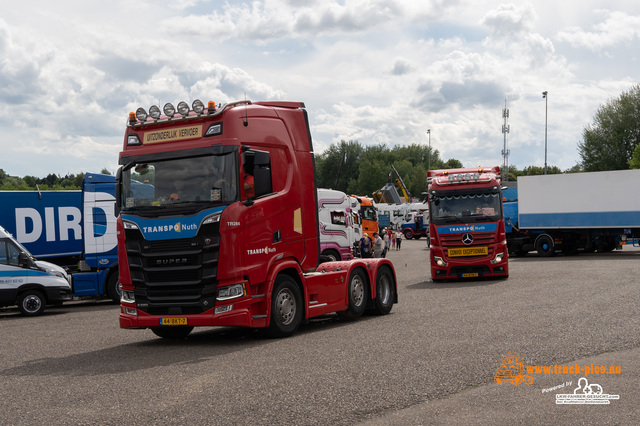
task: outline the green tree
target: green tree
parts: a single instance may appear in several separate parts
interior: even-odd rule
[[[622,170],[630,168],[630,163],[640,140],[640,85],[636,84],[628,91],[621,94],[618,98],[610,100],[600,106],[596,112],[593,125],[587,125],[583,131],[583,141],[578,144],[579,151],[582,161],[581,166],[584,171]]]
[[[396,168],[411,195],[421,199],[421,193],[427,190],[426,175],[430,156],[432,169],[442,168],[443,163],[437,150],[430,150],[428,146],[417,144],[405,146],[395,146],[391,148],[384,145],[373,145],[364,147],[357,141],[342,141],[338,144],[331,145],[325,152],[316,156],[316,177],[318,186],[336,189],[351,194],[372,196],[370,195],[384,186],[388,181],[389,172],[392,172],[392,179],[394,183],[398,176],[393,172],[392,165]],[[458,160],[450,159],[457,168],[462,166]]]
[[[450,159],[448,160],[442,164],[442,168],[447,169],[463,168],[462,164],[459,160],[455,159]]]
[[[75,187],[80,188],[82,187],[82,183],[84,179],[85,173],[80,173],[74,177],[73,182]]]
[[[538,166],[529,166],[524,168],[520,174],[520,176],[543,175],[544,173],[544,167]],[[559,167],[555,166],[547,166],[547,174],[559,174],[563,173]]]
[[[640,167],[640,144],[638,144],[635,149],[631,159],[629,161],[629,167],[632,169],[639,169]]]
[[[362,157],[363,149],[361,145],[356,141],[347,141],[342,140],[339,145],[331,145],[329,149],[316,157],[316,176],[319,187],[331,188],[345,192],[350,192],[350,188],[357,180],[359,173],[358,164]]]
[[[583,172],[582,167],[580,164],[577,164],[572,167],[564,171],[564,173],[578,173]]]

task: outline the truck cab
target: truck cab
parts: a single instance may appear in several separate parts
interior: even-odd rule
[[[353,249],[356,242],[360,240],[362,233],[359,219],[356,212],[358,204],[357,200],[340,191],[330,189],[318,188],[318,211],[321,255],[327,257],[330,261],[343,260],[351,260],[354,256]]]
[[[508,254],[503,213],[500,179],[500,167],[490,168],[437,170],[428,171],[429,189],[430,264],[432,280],[492,277],[508,277]]]
[[[73,298],[70,283],[70,277],[62,267],[46,262],[37,260],[19,243],[15,240],[13,236],[0,226],[0,306],[12,306],[17,305],[22,314],[26,316],[33,316],[42,314],[47,305],[58,305]]]

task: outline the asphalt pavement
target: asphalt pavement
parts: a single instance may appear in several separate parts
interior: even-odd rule
[[[176,342],[159,339],[148,330],[123,330],[118,327],[118,306],[105,301],[84,301],[48,308],[42,317],[24,318],[13,308],[0,308],[0,379],[0,423],[13,425],[62,424],[262,425],[267,424],[323,425],[454,424],[636,424],[640,414],[638,406],[640,271],[640,249],[628,247],[621,251],[544,259],[533,256],[510,259],[509,279],[435,283],[429,279],[428,252],[424,239],[403,241],[402,251],[390,251],[388,256],[397,270],[399,301],[388,316],[367,316],[347,323],[332,315],[310,321],[293,338],[271,339],[254,330],[221,327],[196,329],[187,340]],[[599,384],[605,394],[620,396],[606,404],[556,405],[556,394],[571,393],[584,374],[532,374],[533,384],[496,383],[493,379],[504,355],[515,351],[526,366],[619,366],[620,374],[588,374],[589,384]]]

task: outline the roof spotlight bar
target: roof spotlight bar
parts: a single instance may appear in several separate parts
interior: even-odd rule
[[[209,101],[206,108],[202,101],[197,99],[193,101],[190,109],[186,102],[182,101],[178,103],[177,108],[171,103],[166,103],[161,111],[159,106],[155,105],[150,106],[148,114],[144,108],[140,107],[134,112],[129,113],[127,127],[137,127],[154,124],[159,122],[174,121],[182,121],[199,118],[205,116],[211,116],[221,114],[225,109],[240,105],[250,105],[251,101],[245,100],[224,104],[219,104],[217,108],[215,101]]]

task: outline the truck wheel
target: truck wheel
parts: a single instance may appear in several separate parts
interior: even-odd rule
[[[28,316],[34,316],[42,314],[44,310],[46,305],[46,301],[43,295],[40,291],[34,290],[28,290],[28,291],[21,293],[18,298],[18,305],[19,309],[23,315]]]
[[[413,231],[411,229],[407,229],[402,233],[404,233],[405,239],[407,239],[408,240],[413,238]]]
[[[118,271],[114,271],[109,278],[107,284],[106,293],[114,302],[119,304],[121,296],[121,291],[119,282]]]
[[[337,251],[330,249],[329,249],[322,252],[323,253],[321,254],[331,260],[327,260],[329,261],[338,261],[342,260],[340,255]]]
[[[394,278],[390,268],[386,266],[382,266],[377,273],[376,282],[376,297],[374,301],[375,308],[375,312],[381,315],[385,315],[390,312],[394,303],[395,285]]]
[[[348,306],[347,310],[338,313],[339,316],[344,319],[354,319],[360,317],[366,309],[368,298],[368,285],[364,274],[360,268],[352,270],[349,278],[348,291]]]
[[[153,333],[159,337],[166,339],[179,340],[185,339],[190,333],[194,327],[186,326],[168,326],[166,327],[152,327],[151,329]]]
[[[536,250],[540,256],[547,257],[553,256],[555,253],[554,240],[548,235],[544,234],[539,236],[535,243]]]
[[[286,275],[279,275],[276,279],[271,299],[271,313],[270,324],[267,330],[268,334],[273,337],[286,337],[292,335],[298,328],[302,321],[303,313],[303,305],[302,296],[299,287],[292,278]]]

